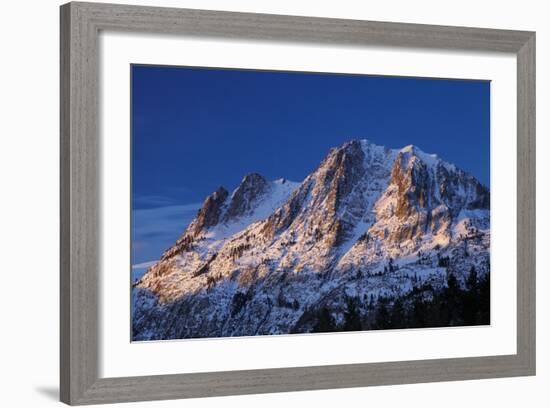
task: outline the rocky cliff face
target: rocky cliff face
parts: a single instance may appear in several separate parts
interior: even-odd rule
[[[231,195],[222,187],[207,198],[197,216],[181,237],[134,286],[133,336],[134,340],[231,336],[317,331],[327,318],[336,326],[345,320],[350,298],[358,299],[357,313],[367,314],[367,299],[405,295],[419,286],[428,284],[433,288],[444,288],[450,273],[456,276],[460,285],[465,285],[467,274],[474,268],[481,275],[489,273],[489,191],[472,176],[433,155],[429,155],[412,146],[394,150],[372,144],[367,141],[354,140],[330,151],[319,167],[300,184],[282,180],[270,182],[257,174],[247,175]]]
[[[435,236],[446,242],[451,238],[451,222],[457,218],[462,210],[489,210],[489,192],[475,178],[434,156],[425,154],[411,145],[398,152],[392,167],[390,182],[388,187],[381,196],[376,208],[377,222],[371,229],[372,233],[387,240],[387,242],[401,244],[411,240],[418,240],[425,236]]]
[[[253,173],[244,177],[244,178],[239,186],[232,195],[231,201],[224,216],[224,222],[230,222],[232,220],[243,216],[252,214],[259,201],[269,192],[271,187],[267,180],[257,173]]]

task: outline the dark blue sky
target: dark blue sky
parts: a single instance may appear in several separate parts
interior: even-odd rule
[[[186,204],[201,201],[220,185],[233,189],[245,174],[256,171],[269,179],[284,177],[299,182],[316,167],[330,148],[355,138],[366,138],[377,144],[395,148],[414,143],[427,153],[434,153],[472,173],[484,184],[489,185],[490,83],[485,81],[441,80],[410,78],[189,68],[132,65],[132,92],[133,208],[148,208],[172,204]]]
[[[299,182],[316,168],[331,147],[338,146],[349,140],[366,138],[377,144],[398,148],[414,143],[427,153],[434,153],[475,175],[483,183],[489,186],[490,128],[490,83],[481,81],[441,80],[410,78],[210,69],[132,65],[132,218],[132,261],[134,265],[156,259],[179,236],[196,213],[198,204],[220,185],[233,190],[247,173],[257,172],[269,179],[285,178]]]

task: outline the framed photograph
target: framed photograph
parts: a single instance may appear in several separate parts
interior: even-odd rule
[[[535,34],[531,32],[71,2],[61,7],[61,401],[72,405],[535,375]]]

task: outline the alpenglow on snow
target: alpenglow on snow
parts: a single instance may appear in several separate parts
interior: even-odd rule
[[[400,149],[390,149],[362,140],[353,140],[329,151],[316,170],[299,183],[282,179],[270,181],[255,172],[247,175],[232,193],[221,187],[207,197],[197,215],[180,237],[140,279],[133,283],[132,337],[134,341],[191,338],[243,336],[400,328],[489,324],[490,191],[467,172],[411,145]]]

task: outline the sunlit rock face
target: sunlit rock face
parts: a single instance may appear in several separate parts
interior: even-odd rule
[[[268,181],[260,175],[256,173],[252,173],[245,176],[239,186],[232,195],[230,203],[224,216],[224,222],[230,222],[232,220],[242,216],[252,214],[255,207],[260,201],[269,191],[271,187]]]
[[[372,230],[373,234],[383,235],[391,242],[398,243],[410,240],[417,240],[428,234],[450,238],[452,222],[460,213],[463,209],[476,210],[489,210],[489,192],[476,179],[453,166],[440,160],[435,156],[425,154],[413,146],[408,146],[398,152],[392,167],[390,183],[381,198],[378,213],[378,223]]]
[[[413,146],[395,150],[375,145],[365,140],[353,140],[330,150],[317,169],[299,183],[283,180],[269,181],[257,173],[246,174],[239,186],[231,193],[221,187],[207,198],[195,219],[172,247],[134,284],[133,335],[134,340],[253,335],[320,331],[328,319],[334,327],[352,327],[349,322],[351,298],[356,304],[353,309],[365,326],[370,319],[369,308],[376,299],[404,297],[419,287],[429,286],[433,292],[445,287],[451,273],[463,287],[472,268],[481,276],[489,274],[489,191],[472,176],[450,164]]]

